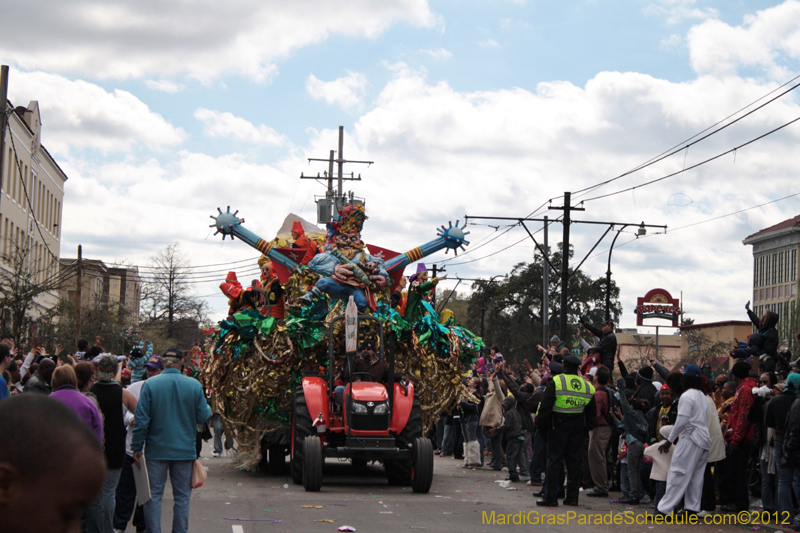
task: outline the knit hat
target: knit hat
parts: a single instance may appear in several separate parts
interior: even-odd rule
[[[697,378],[701,377],[702,373],[700,367],[696,365],[690,364],[685,367],[684,374],[688,376]],[[749,363],[748,365],[748,371],[749,369]]]
[[[97,372],[97,381],[111,381],[115,376],[117,371],[118,365],[116,358],[112,355],[103,355],[97,363],[98,374]]]
[[[800,374],[792,373],[787,376],[786,381],[786,387],[783,392],[787,394],[793,394],[797,395],[800,391]]]
[[[557,335],[555,335],[550,339],[550,343],[561,343],[561,341]]]
[[[674,426],[670,425],[666,425],[661,427],[660,432],[662,436],[666,439],[669,439],[669,437]]]
[[[747,378],[752,367],[750,364],[745,361],[740,360],[735,363],[732,369],[733,375],[742,379]]]

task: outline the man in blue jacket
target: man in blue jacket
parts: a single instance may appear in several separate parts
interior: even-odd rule
[[[171,347],[163,355],[164,371],[159,375],[147,380],[142,388],[134,417],[134,428],[131,446],[134,462],[139,465],[144,447],[147,451],[147,465],[150,483],[151,498],[144,506],[145,522],[148,533],[161,533],[161,503],[168,472],[173,488],[174,507],[172,533],[188,531],[190,505],[192,469],[196,454],[196,426],[207,421],[212,414],[205,398],[201,384],[196,380],[181,374],[180,370],[183,353],[178,347]]]

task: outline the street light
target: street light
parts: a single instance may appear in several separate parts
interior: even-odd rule
[[[621,232],[627,227],[636,224],[624,224],[618,229],[609,249],[607,270],[606,275],[607,277],[605,311],[605,321],[609,323],[611,319],[610,314],[611,284],[611,258],[614,246],[617,239]],[[637,237],[646,235],[647,230],[643,221],[639,226],[636,235]]]

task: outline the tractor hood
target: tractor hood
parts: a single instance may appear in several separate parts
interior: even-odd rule
[[[388,400],[388,396],[386,386],[380,383],[368,382],[355,382],[351,384],[351,396],[353,400],[360,401],[382,402]]]

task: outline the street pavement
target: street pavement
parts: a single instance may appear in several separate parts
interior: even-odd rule
[[[629,507],[610,501],[601,501],[581,495],[580,507],[537,508],[531,493],[538,489],[523,482],[513,483],[503,482],[508,473],[461,468],[463,461],[436,457],[433,484],[429,494],[414,494],[409,487],[388,486],[382,466],[374,463],[358,471],[348,462],[327,459],[325,466],[322,490],[317,493],[306,493],[301,485],[294,485],[290,477],[244,472],[233,467],[230,458],[213,458],[207,445],[203,452],[203,464],[209,468],[209,477],[204,486],[194,491],[191,498],[190,531],[204,533],[307,532],[335,532],[340,526],[349,525],[359,532],[388,532],[440,531],[477,532],[505,530],[552,532],[585,531],[592,532],[669,530],[678,532],[687,525],[639,524],[624,522],[653,509],[651,505]],[[767,529],[762,525],[755,526],[698,524],[691,526],[692,531],[710,533]],[[170,532],[172,516],[171,488],[168,484],[164,499],[162,529]],[[584,520],[606,520],[597,525],[579,523],[582,516]],[[514,525],[515,516],[525,521],[520,525]],[[512,525],[501,524],[506,516]],[[612,498],[620,498],[619,493],[612,493]],[[610,522],[616,515],[618,523]]]

